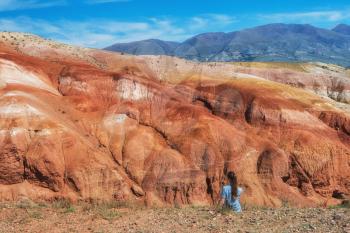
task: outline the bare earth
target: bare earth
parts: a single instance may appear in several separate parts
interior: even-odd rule
[[[306,232],[350,232],[350,208],[312,208],[296,209],[287,207],[276,209],[248,208],[241,214],[236,214],[229,211],[206,207],[164,208],[146,208],[108,204],[94,206],[87,204],[82,204],[73,206],[64,202],[58,202],[50,205],[46,204],[30,204],[26,203],[12,204],[2,204],[0,212],[0,232],[97,232],[211,232]]]

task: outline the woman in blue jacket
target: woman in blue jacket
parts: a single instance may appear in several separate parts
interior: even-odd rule
[[[233,211],[238,212],[242,212],[240,201],[240,197],[243,191],[242,187],[238,187],[237,178],[234,172],[231,171],[227,173],[227,184],[223,186],[222,193],[221,191],[222,203],[227,207],[232,208]]]

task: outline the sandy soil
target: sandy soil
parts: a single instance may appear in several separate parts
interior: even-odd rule
[[[96,205],[87,204],[71,205],[63,201],[50,204],[19,203],[15,204],[1,204],[0,215],[0,232],[96,232],[192,232],[242,232],[246,233],[261,232],[319,232],[350,233],[350,209],[337,207],[331,208],[296,209],[287,207],[278,209],[260,208],[246,208],[242,214],[236,214],[229,211],[211,207],[160,208],[145,208],[112,203]]]

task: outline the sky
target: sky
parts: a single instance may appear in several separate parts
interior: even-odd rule
[[[182,41],[200,33],[211,32],[229,32],[270,23],[294,23],[311,24],[315,26],[330,29],[340,23],[350,24],[350,0],[244,0],[154,0],[76,0],[72,1],[66,0],[0,0],[0,31],[13,31],[30,33],[62,42],[87,47],[102,48],[115,43],[135,41],[153,38],[171,41]]]

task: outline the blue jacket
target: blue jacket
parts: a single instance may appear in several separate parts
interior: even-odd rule
[[[236,212],[240,212],[242,211],[240,201],[240,197],[243,191],[244,190],[240,187],[239,186],[237,190],[237,194],[236,198],[232,198],[231,190],[231,186],[229,185],[225,185],[222,190],[221,196],[225,201],[225,205],[229,206],[231,208]]]

